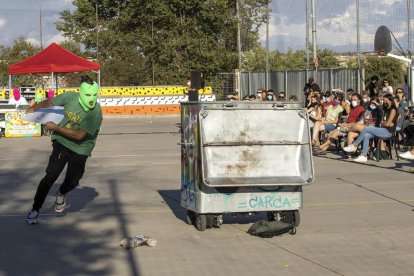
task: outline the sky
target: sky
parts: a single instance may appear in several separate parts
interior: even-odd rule
[[[40,46],[40,6],[42,10],[43,45],[47,46],[53,42],[61,42],[65,38],[55,29],[55,23],[59,18],[59,13],[66,9],[73,9],[72,0],[0,0],[0,45],[11,46],[14,40],[21,36],[35,44]],[[327,48],[339,52],[356,52],[356,0],[315,0],[317,45],[321,48]],[[373,42],[376,29],[381,25],[385,25],[394,33],[405,52],[408,48],[407,37],[407,0],[360,0],[360,30],[361,52],[373,51]],[[306,0],[272,0],[269,30],[269,44],[270,50],[278,50],[285,53],[288,49],[296,50],[305,48],[306,36]],[[261,27],[260,32],[261,43],[265,45],[266,36],[265,27]],[[414,3],[411,3],[411,17],[414,18]]]

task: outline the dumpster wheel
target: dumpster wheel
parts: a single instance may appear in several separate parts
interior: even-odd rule
[[[295,210],[293,211],[267,211],[267,217],[269,221],[272,221],[279,220],[287,223],[291,223],[294,227],[298,227],[300,223],[300,215],[299,210]]]
[[[197,230],[201,231],[205,231],[205,230],[207,226],[207,219],[206,215],[202,214],[196,214],[195,226]]]

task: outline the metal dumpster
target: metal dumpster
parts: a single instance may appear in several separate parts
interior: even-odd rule
[[[194,225],[198,230],[203,231],[208,227],[219,227],[223,221],[223,214],[228,213],[254,214],[260,212],[266,212],[269,220],[281,220],[298,226],[300,221],[299,211],[302,207],[302,186],[313,182],[314,172],[309,129],[309,119],[300,102],[244,102],[181,102],[181,206],[187,209],[187,222]]]

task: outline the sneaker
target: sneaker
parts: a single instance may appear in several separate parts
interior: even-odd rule
[[[38,218],[39,216],[39,212],[34,210],[33,210],[29,212],[26,218],[26,220],[27,224],[31,225],[38,224],[39,222]]]
[[[399,154],[399,157],[404,158],[402,159],[414,160],[414,156],[410,151],[406,151],[406,152]]]
[[[357,148],[354,144],[351,144],[347,146],[342,149],[346,152],[354,152],[358,149]]]
[[[353,161],[358,162],[367,162],[367,160],[368,160],[366,155],[361,154],[361,156],[360,154],[357,158],[353,159]]]
[[[323,151],[318,147],[313,150],[313,155],[317,156],[322,155],[326,155],[326,151]]]
[[[66,206],[66,203],[65,196],[61,194],[60,193],[58,190],[56,197],[55,206],[55,212],[60,213],[62,213],[64,210]]]

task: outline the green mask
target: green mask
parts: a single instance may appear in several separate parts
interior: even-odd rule
[[[35,103],[38,103],[42,101],[43,100],[43,96],[39,93],[36,92],[35,97]]]
[[[83,82],[80,87],[80,93],[79,102],[83,109],[87,112],[94,108],[96,104],[98,96],[99,87],[97,83],[93,81],[93,85],[86,82]]]

